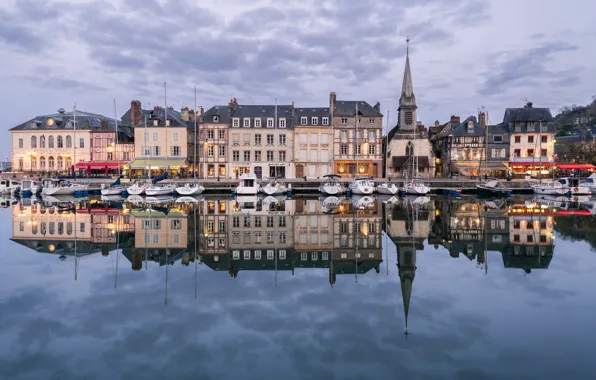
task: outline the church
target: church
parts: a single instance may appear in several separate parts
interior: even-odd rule
[[[435,157],[427,134],[423,126],[417,124],[417,105],[414,93],[409,58],[409,39],[406,39],[407,45],[406,60],[398,109],[398,124],[387,134],[388,146],[385,157],[386,178],[409,178],[418,177],[429,178],[435,176]]]

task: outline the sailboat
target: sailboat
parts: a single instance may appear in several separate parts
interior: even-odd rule
[[[539,183],[534,183],[531,185],[533,192],[537,194],[548,195],[566,195],[570,194],[570,188],[568,184],[553,179],[553,180],[542,182],[542,139],[541,128],[538,139],[539,145],[538,152],[540,152],[539,177]],[[542,125],[541,121],[539,124]]]
[[[401,192],[412,195],[426,195],[431,191],[430,187],[424,184],[423,179],[417,176],[418,172],[418,157],[416,154],[416,138],[417,132],[415,128],[414,133],[414,140],[412,156],[409,158],[411,162],[412,177],[410,181],[405,181],[403,189],[402,187]]]
[[[182,186],[176,187],[175,191],[179,194],[185,196],[199,195],[205,190],[204,186],[199,185],[197,178],[196,160],[197,158],[197,119],[199,115],[195,114],[194,121],[194,135],[195,139],[194,158],[194,168],[193,172],[194,180],[192,183],[187,183]],[[197,109],[196,94],[196,86],[195,88],[194,94],[195,104],[195,113]]]
[[[345,188],[339,181],[341,176],[334,174],[329,174],[322,177],[326,179],[319,187],[319,191],[324,194],[332,195],[336,195],[345,193]]]
[[[388,175],[387,170],[385,174],[386,178],[385,181],[377,186],[376,189],[379,194],[390,195],[394,195],[398,193],[399,187],[394,183],[390,183],[388,179]],[[387,120],[386,124],[387,126],[386,130],[385,143],[385,150],[388,151],[388,146],[389,140],[388,142],[389,128],[389,109],[387,112]]]
[[[134,183],[126,188],[127,193],[134,196],[139,196],[144,194],[147,187],[148,183],[144,182],[136,181]],[[147,118],[145,114],[144,121],[144,126],[145,134],[144,132],[145,140],[145,146],[147,146],[147,134],[148,136],[147,129]],[[151,168],[149,159],[146,154],[146,163],[148,174],[149,181],[151,179]],[[150,151],[149,150],[151,156],[151,149]]]
[[[116,113],[116,103],[114,98],[114,114],[115,130],[116,138],[115,153],[117,158],[118,170],[118,177],[115,182],[107,186],[104,185],[101,190],[101,195],[107,196],[110,195],[119,195],[128,190],[124,185],[121,184],[121,171],[119,158],[118,151],[118,123]]]

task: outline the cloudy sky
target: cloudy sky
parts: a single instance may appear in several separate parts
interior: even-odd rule
[[[557,111],[563,104],[586,104],[596,92],[596,28],[592,25],[596,3],[588,0],[568,0],[564,7],[559,0],[283,0],[98,0],[0,0],[0,47],[2,51],[0,98],[4,115],[1,129],[5,130],[38,114],[53,112],[60,107],[68,109],[76,102],[81,110],[112,114],[112,99],[116,98],[120,115],[128,108],[131,99],[140,99],[146,107],[164,103],[163,82],[168,81],[168,103],[178,108],[193,105],[193,87],[197,86],[198,104],[209,107],[235,97],[242,103],[272,103],[276,96],[280,102],[311,106],[328,104],[328,91],[336,91],[339,99],[364,99],[372,103],[381,101],[383,111],[394,124],[404,64],[406,35],[411,37],[411,62],[420,120],[429,125],[436,119],[444,121],[452,114],[470,115],[483,106],[488,109],[491,122],[498,122],[505,107],[521,105],[527,99]],[[0,154],[6,156],[9,146],[6,138],[0,144]]]

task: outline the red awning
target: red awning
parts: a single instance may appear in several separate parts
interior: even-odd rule
[[[90,167],[90,169],[99,170],[105,170],[106,166],[109,169],[117,169],[118,167],[118,163],[116,162],[79,162],[75,165],[77,169],[86,169]]]
[[[568,170],[585,170],[596,169],[596,166],[589,164],[557,164],[556,167],[557,169]]]
[[[519,166],[530,167],[541,167],[539,166],[546,167],[550,167],[552,163],[550,162],[541,162],[543,163],[537,162],[510,162],[510,166],[513,167]]]

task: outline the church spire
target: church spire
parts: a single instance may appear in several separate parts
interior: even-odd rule
[[[406,60],[403,78],[401,93],[399,100],[398,113],[398,122],[400,131],[412,133],[415,130],[417,118],[417,107],[414,93],[409,58],[409,44],[410,40],[407,36],[406,43]]]
[[[398,260],[397,264],[400,281],[405,321],[405,334],[408,335],[408,316],[413,283],[415,277],[416,267],[416,252],[415,247],[403,246],[397,246],[398,256]]]
[[[409,60],[409,44],[410,40],[408,36],[406,42],[406,60],[404,73],[403,77],[402,88],[400,103],[401,103],[402,98],[413,98],[414,100],[413,105],[415,105],[415,99],[413,91],[412,77],[411,72]]]

